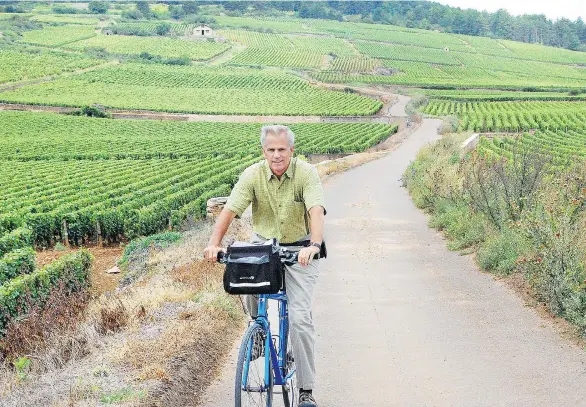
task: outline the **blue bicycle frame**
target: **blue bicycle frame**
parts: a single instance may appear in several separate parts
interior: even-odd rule
[[[251,359],[252,347],[248,348],[248,356],[245,362],[241,385],[243,390],[263,392],[267,391],[270,385],[271,363],[274,374],[273,385],[285,385],[295,373],[295,369],[285,375],[287,376],[283,376],[286,370],[287,359],[288,333],[288,309],[287,305],[288,299],[284,290],[277,294],[263,294],[259,295],[257,318],[254,323],[259,324],[266,333],[265,352],[265,379],[264,388],[260,389],[255,389],[247,387],[249,364]],[[268,317],[267,308],[267,300],[278,300],[279,304],[279,338],[278,349],[276,349],[272,339]]]

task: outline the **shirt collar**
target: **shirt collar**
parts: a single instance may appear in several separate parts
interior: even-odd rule
[[[295,170],[294,168],[296,164],[296,158],[292,157],[288,167],[285,173],[284,173],[288,178],[292,178],[294,174]],[[267,178],[270,182],[270,180],[274,175],[271,170],[269,165],[268,160],[265,159],[265,165],[264,165]]]

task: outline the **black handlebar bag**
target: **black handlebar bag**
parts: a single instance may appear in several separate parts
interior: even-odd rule
[[[225,291],[230,294],[274,294],[279,292],[283,286],[283,267],[280,260],[279,250],[279,246],[275,238],[262,244],[257,244],[241,242],[236,242],[227,247],[227,258],[223,281]]]

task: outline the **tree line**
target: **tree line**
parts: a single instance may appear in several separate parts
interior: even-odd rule
[[[565,18],[553,21],[542,14],[528,14],[516,17],[503,9],[491,13],[484,11],[447,6],[427,1],[395,1],[391,2],[373,1],[334,1],[308,2],[298,1],[236,2],[218,2],[227,10],[244,12],[252,8],[262,11],[273,9],[293,11],[301,18],[316,18],[342,20],[344,15],[359,15],[362,22],[389,24],[419,29],[438,30],[444,32],[505,39],[529,43],[534,43],[582,51],[586,51],[586,25],[580,17],[575,21]]]

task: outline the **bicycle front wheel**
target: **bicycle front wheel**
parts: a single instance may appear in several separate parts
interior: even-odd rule
[[[235,381],[235,407],[271,407],[273,398],[273,378],[272,369],[269,352],[265,345],[267,334],[260,324],[254,323],[247,329],[240,347],[237,365]]]

